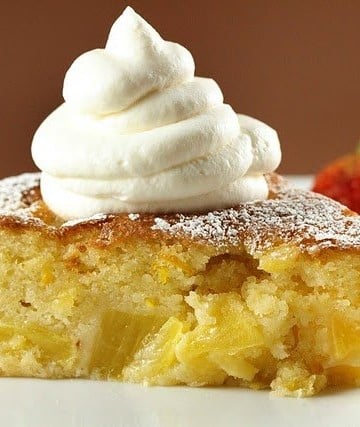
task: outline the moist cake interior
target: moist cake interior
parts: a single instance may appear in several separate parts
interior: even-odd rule
[[[38,174],[29,174],[0,181],[0,374],[6,376],[30,376],[48,378],[79,377],[117,380],[155,385],[187,384],[192,386],[223,385],[270,388],[279,395],[308,396],[317,393],[328,385],[360,385],[360,219],[339,204],[319,195],[285,188],[275,180],[271,200],[245,204],[235,208],[201,215],[100,215],[92,218],[64,223],[50,213],[41,200],[38,187]]]

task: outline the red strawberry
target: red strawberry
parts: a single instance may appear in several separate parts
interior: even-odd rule
[[[353,153],[340,158],[331,163],[317,174],[313,188],[313,191],[320,193],[340,202],[356,212],[360,213],[360,153]]]

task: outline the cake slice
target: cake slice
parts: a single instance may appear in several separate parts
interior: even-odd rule
[[[37,174],[25,174],[0,181],[0,307],[0,373],[4,376],[24,376],[48,378],[82,377],[159,385],[231,385],[255,388],[270,388],[280,395],[310,396],[331,385],[359,385],[360,379],[360,217],[328,198],[311,192],[288,188],[276,175],[268,177],[271,193],[269,200],[242,204],[233,208],[201,214],[111,214],[65,222],[50,212],[41,199]]]

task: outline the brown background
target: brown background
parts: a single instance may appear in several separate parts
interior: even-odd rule
[[[39,124],[60,102],[63,77],[72,60],[84,51],[103,46],[110,26],[127,4],[131,5],[158,29],[166,39],[180,42],[192,52],[197,65],[197,75],[214,77],[221,86],[227,100],[237,111],[258,117],[277,129],[281,137],[283,152],[282,173],[312,173],[333,157],[353,149],[360,134],[359,112],[360,108],[360,1],[290,0],[195,0],[191,1],[155,0],[122,1],[118,0],[19,0],[0,2],[0,44],[1,48],[0,87],[0,136],[1,176],[35,169],[30,157],[30,146],[33,133]]]

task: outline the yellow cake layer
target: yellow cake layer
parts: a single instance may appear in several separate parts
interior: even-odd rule
[[[243,385],[254,388],[270,387],[280,395],[309,396],[332,384],[360,385],[360,257],[356,251],[325,250],[314,255],[300,251],[295,245],[282,244],[252,256],[239,247],[230,251],[201,243],[185,244],[175,238],[173,243],[150,240],[128,239],[105,248],[88,242],[86,235],[63,241],[35,229],[1,229],[0,236],[0,373],[5,376],[32,376],[48,378],[85,377],[164,385],[185,384],[194,386],[211,385]]]

